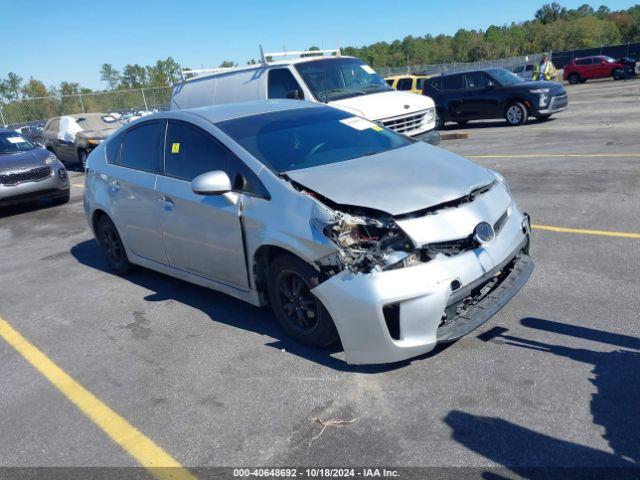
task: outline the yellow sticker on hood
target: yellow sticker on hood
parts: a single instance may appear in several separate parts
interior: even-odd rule
[[[171,152],[171,153],[175,154],[179,153],[180,149],[180,143],[172,143]]]

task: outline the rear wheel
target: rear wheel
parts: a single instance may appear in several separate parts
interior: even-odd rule
[[[111,220],[104,214],[99,220],[97,226],[97,234],[98,242],[106,257],[107,262],[110,268],[118,275],[123,275],[129,272],[133,268],[128,259],[123,244],[115,226]]]
[[[318,347],[328,346],[338,340],[338,333],[328,312],[310,290],[319,283],[319,272],[301,260],[291,255],[282,255],[275,258],[269,268],[268,291],[270,303],[277,320],[287,334],[302,344]]]
[[[514,102],[509,104],[506,110],[505,114],[505,118],[510,126],[515,126],[522,125],[527,121],[528,117],[528,112],[526,108],[523,103],[519,102]]]
[[[580,83],[581,83],[581,79],[579,74],[577,73],[571,73],[568,78],[569,83],[573,85]]]

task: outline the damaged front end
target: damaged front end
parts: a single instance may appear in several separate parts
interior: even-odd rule
[[[354,273],[369,273],[375,271],[385,271],[421,263],[420,253],[412,242],[397,225],[390,215],[381,212],[345,207],[341,210],[334,210],[316,202],[311,221],[312,226],[333,242],[337,248],[336,252],[317,261],[318,266],[325,274],[332,276],[346,269]]]

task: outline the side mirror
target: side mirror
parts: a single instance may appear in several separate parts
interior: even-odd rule
[[[295,89],[287,92],[286,97],[287,98],[289,99],[302,100],[304,99],[304,93],[299,89]]]
[[[192,191],[197,194],[204,195],[220,195],[228,192],[232,190],[231,183],[229,176],[224,172],[219,170],[217,171],[213,171],[202,174],[195,178],[191,183]]]

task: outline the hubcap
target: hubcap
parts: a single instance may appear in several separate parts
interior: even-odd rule
[[[113,227],[108,226],[103,229],[102,241],[103,247],[107,256],[114,264],[118,264],[122,261],[123,255],[122,247],[119,241],[116,233]]]
[[[520,108],[516,106],[511,106],[513,107],[510,107],[507,113],[507,117],[510,123],[514,124],[520,122],[522,118],[522,112]]]
[[[286,271],[281,274],[278,286],[278,293],[283,312],[292,328],[302,333],[307,333],[315,329],[318,321],[318,310],[316,300],[306,282],[297,273],[290,271]]]

